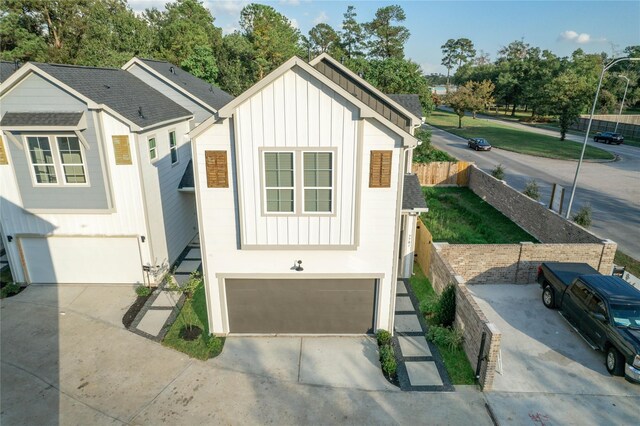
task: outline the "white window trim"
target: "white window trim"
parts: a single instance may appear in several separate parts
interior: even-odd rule
[[[149,135],[151,136],[147,136],[147,150],[149,157],[150,163],[155,163],[158,159],[158,138],[154,135]],[[150,140],[154,139],[155,145],[154,149],[155,155],[154,159],[151,156]]]
[[[264,199],[263,208],[263,214],[266,216],[290,216],[298,214],[297,213],[296,205],[297,207],[297,178],[296,180],[297,172],[297,160],[296,151],[290,150],[264,150],[262,153],[261,158],[263,174],[262,179],[263,201]],[[266,153],[288,153],[292,154],[293,174],[293,187],[267,187],[266,178]],[[291,189],[293,194],[293,200],[292,198],[293,207],[293,211],[268,211],[268,206],[267,189]]]
[[[167,134],[168,136],[169,156],[172,167],[173,166],[179,165],[180,161],[178,149],[179,145],[178,142],[177,133],[175,129],[170,129]],[[174,133],[175,145],[172,149],[171,142],[171,133]],[[174,149],[175,149],[176,159],[174,163],[171,157],[173,148]],[[156,145],[157,147],[157,143],[156,141]]]
[[[69,133],[48,133],[46,134],[24,134],[23,139],[24,149],[30,169],[31,180],[34,187],[90,187],[89,175],[86,160],[86,151],[83,144],[80,140],[77,135]],[[58,144],[57,137],[73,137],[78,138],[81,154],[83,161],[82,165],[84,168],[86,183],[67,183]],[[28,138],[46,137],[48,139],[53,158],[53,165],[56,175],[57,183],[41,183],[37,181],[35,170],[35,165],[32,161]]]
[[[330,215],[334,214],[335,208],[334,196],[335,190],[335,153],[331,151],[301,150],[302,172],[301,193],[302,201],[302,213],[313,216],[324,215]],[[304,154],[308,153],[331,153],[331,181],[332,185],[329,187],[320,187],[304,186]],[[306,189],[330,189],[330,197],[331,209],[328,211],[307,211],[305,208],[306,203],[305,194]]]

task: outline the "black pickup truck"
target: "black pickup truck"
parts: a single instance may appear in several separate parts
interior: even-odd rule
[[[559,309],[563,315],[593,347],[606,353],[606,368],[613,375],[625,376],[629,381],[640,383],[640,291],[619,277],[602,275],[585,263],[567,263],[547,262],[540,266],[538,272],[538,282],[542,288],[542,302],[549,309]]]

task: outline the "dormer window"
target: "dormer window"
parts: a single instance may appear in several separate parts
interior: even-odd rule
[[[70,185],[87,184],[87,180],[83,148],[77,136],[67,135],[48,135],[44,136],[27,136],[28,155],[33,172],[34,185]],[[51,141],[57,142],[53,145]]]

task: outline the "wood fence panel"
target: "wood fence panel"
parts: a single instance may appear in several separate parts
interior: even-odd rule
[[[432,236],[420,218],[418,218],[417,222],[415,250],[416,260],[426,276],[430,269],[431,254],[432,246]]]
[[[457,186],[468,186],[469,180],[469,168],[473,163],[459,161],[455,163],[451,162],[414,163],[412,168],[414,173],[418,176],[421,186],[436,186],[440,185]]]

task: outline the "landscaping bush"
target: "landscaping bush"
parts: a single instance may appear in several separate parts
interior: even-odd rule
[[[136,287],[136,294],[140,297],[147,297],[152,294],[152,289],[149,287],[142,285],[138,285],[140,286]]]
[[[419,139],[421,143],[414,149],[412,161],[418,163],[427,163],[440,161],[447,162],[457,162],[456,158],[443,151],[434,148],[431,144],[431,132],[423,129],[418,129],[415,133],[416,138]]]
[[[397,368],[397,364],[392,346],[390,345],[380,346],[380,360],[383,371],[389,376],[395,376]]]
[[[434,315],[434,319],[437,324],[446,327],[452,326],[455,320],[455,315],[456,303],[455,305],[456,290],[454,285],[450,284],[443,291],[438,300]]]
[[[573,217],[573,221],[577,224],[585,228],[590,228],[592,221],[592,209],[590,205],[586,205],[581,208]]]
[[[21,288],[20,284],[14,283],[9,283],[3,287],[0,291],[0,298],[4,298],[15,295],[16,294],[20,292]]]
[[[504,180],[505,174],[505,170],[502,164],[498,164],[491,172],[492,176],[499,180]]]
[[[432,297],[427,299],[420,301],[419,306],[420,312],[426,315],[435,313],[438,303],[438,298],[436,297]]]
[[[379,329],[376,334],[378,346],[382,347],[383,346],[390,345],[391,343],[391,336],[390,332],[386,331],[387,330]]]
[[[534,200],[538,201],[540,200],[540,196],[539,187],[536,181],[532,180],[527,183],[527,184],[523,192],[523,194],[533,199]]]
[[[426,338],[437,345],[447,347],[451,352],[461,347],[463,339],[462,333],[459,329],[437,326],[430,326],[427,333]]]

